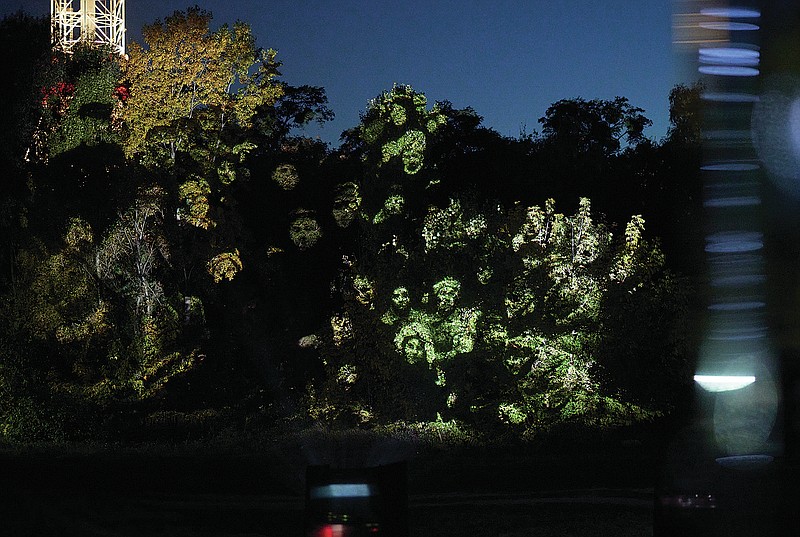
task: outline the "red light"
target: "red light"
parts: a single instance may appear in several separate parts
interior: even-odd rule
[[[321,526],[317,528],[312,532],[311,537],[347,537],[348,533],[347,526],[340,524],[336,524],[332,525],[327,525]]]

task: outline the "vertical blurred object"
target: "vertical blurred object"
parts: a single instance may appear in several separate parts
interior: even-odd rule
[[[793,114],[795,83],[782,75],[774,79],[774,21],[782,16],[781,2],[685,0],[675,2],[674,31],[676,53],[682,57],[685,72],[702,83],[703,123],[702,129],[705,251],[708,275],[706,319],[695,372],[696,394],[693,418],[669,448],[655,503],[654,535],[797,535],[798,525],[787,533],[789,476],[796,473],[791,459],[786,456],[784,439],[787,404],[783,397],[787,378],[786,325],[780,300],[797,300],[797,277],[789,286],[778,261],[788,243],[797,252],[800,234],[787,231],[800,221],[800,213],[789,214],[782,208],[800,176],[800,99]],[[798,125],[797,146],[794,142],[793,120]],[[794,3],[794,28],[800,5]],[[784,240],[776,241],[776,229]]]

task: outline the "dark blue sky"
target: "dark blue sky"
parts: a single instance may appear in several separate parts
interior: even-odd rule
[[[457,107],[472,106],[484,119],[484,124],[505,135],[518,136],[522,128],[532,133],[548,106],[559,99],[576,97],[609,99],[618,95],[627,97],[633,105],[643,108],[655,124],[646,133],[657,141],[665,135],[668,125],[668,92],[680,80],[671,45],[671,2],[664,0],[490,0],[431,1],[413,0],[195,0],[200,6],[213,12],[215,25],[240,19],[252,25],[260,46],[277,48],[284,80],[293,85],[309,84],[325,87],[336,119],[321,129],[311,128],[306,132],[335,144],[341,131],[355,125],[368,100],[397,83],[409,84],[428,95],[429,101],[449,100]],[[193,0],[127,0],[128,40],[140,40],[140,26],[193,4]],[[49,0],[0,0],[3,15],[21,8],[38,16],[49,13]]]

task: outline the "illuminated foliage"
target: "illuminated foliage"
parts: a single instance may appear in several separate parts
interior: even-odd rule
[[[174,14],[166,19],[145,27],[142,32],[147,48],[134,43],[129,47],[129,60],[123,64],[123,76],[130,84],[130,95],[122,115],[129,133],[125,143],[126,151],[131,156],[139,154],[144,157],[155,149],[163,150],[166,157],[173,161],[179,153],[196,149],[201,139],[210,136],[223,142],[222,133],[228,129],[248,129],[259,106],[274,103],[282,94],[281,86],[272,80],[276,74],[275,51],[256,50],[250,27],[238,22],[231,28],[223,26],[214,33],[209,30],[211,14],[195,8]],[[233,146],[227,150],[233,154]]]
[[[215,283],[222,281],[223,279],[232,280],[237,273],[241,271],[243,267],[238,249],[232,252],[224,252],[213,257],[207,264],[207,271],[212,276]]]
[[[274,105],[283,94],[283,86],[275,80],[278,64],[275,60],[276,51],[257,49],[249,26],[238,22],[231,27],[224,25],[214,32],[210,28],[211,14],[197,8],[192,8],[145,27],[142,32],[146,45],[132,44],[129,48],[129,58],[122,64],[122,77],[128,95],[117,111],[124,135],[122,144],[127,157],[142,164],[156,176],[168,176],[177,185],[178,219],[189,226],[209,231],[208,243],[191,249],[194,257],[206,256],[202,262],[215,282],[232,278],[243,269],[236,238],[235,200],[232,195],[232,187],[240,178],[250,176],[246,160],[256,147],[259,134],[256,122],[259,111]],[[277,173],[285,188],[292,188],[292,173]],[[196,262],[187,260],[185,269],[190,272]],[[218,255],[220,248],[228,251]]]
[[[321,228],[315,219],[309,216],[300,216],[293,221],[290,227],[289,231],[292,242],[301,250],[305,250],[312,247],[318,242],[322,235]]]
[[[281,164],[272,172],[272,180],[285,190],[291,190],[295,188],[299,181],[299,175],[294,165],[290,164]]]
[[[179,196],[183,200],[184,206],[179,208],[177,214],[179,220],[183,220],[196,227],[204,229],[208,229],[212,228],[216,225],[209,215],[209,197],[211,193],[211,189],[207,182],[203,180],[197,181],[187,181],[179,186]]]
[[[361,198],[358,185],[353,182],[347,182],[336,186],[334,194],[334,198],[332,214],[338,226],[344,228],[348,227],[357,217],[361,204]]]
[[[43,161],[84,145],[92,147],[102,143],[117,143],[118,137],[114,122],[114,114],[120,102],[116,90],[120,74],[119,62],[109,49],[81,44],[69,55],[54,51],[51,63],[45,67],[41,75],[45,84],[41,89],[40,118],[28,158]]]
[[[7,133],[17,159],[3,169],[12,170],[18,191],[0,199],[1,256],[0,293],[0,440],[64,439],[122,430],[184,414],[171,408],[223,406],[273,424],[257,371],[269,371],[270,382],[301,395],[308,416],[364,427],[403,419],[420,436],[464,438],[469,424],[534,434],[555,424],[580,422],[607,426],[654,416],[683,372],[681,282],[664,270],[664,257],[649,240],[653,219],[630,215],[640,206],[598,219],[593,211],[628,189],[629,183],[606,189],[619,168],[648,186],[651,199],[662,195],[653,171],[668,153],[643,140],[644,115],[626,101],[560,101],[546,112],[543,135],[511,140],[480,126],[481,118],[472,109],[456,110],[447,102],[429,107],[425,94],[398,85],[374,99],[339,149],[293,134],[295,127],[331,117],[322,88],[277,82],[275,52],[256,49],[251,31],[244,23],[211,31],[211,15],[195,7],[147,27],[124,62],[92,46],[52,61],[30,84],[26,106],[36,112],[19,133]],[[682,152],[679,138],[692,138],[694,94],[676,92],[671,151]],[[547,196],[578,205],[567,213]],[[627,192],[637,201],[643,189]],[[246,264],[250,277],[238,276]]]
[[[21,251],[17,261],[19,268],[27,271],[28,279],[19,281],[17,291],[4,299],[7,309],[2,319],[5,335],[17,334],[16,352],[21,356],[12,362],[4,355],[2,362],[14,371],[24,371],[30,382],[15,387],[15,395],[1,403],[11,405],[0,413],[0,427],[12,436],[52,438],[60,429],[49,420],[54,420],[51,397],[57,397],[61,409],[60,420],[65,423],[74,419],[81,408],[101,409],[122,401],[142,401],[159,395],[170,380],[193,368],[196,349],[184,349],[180,339],[184,325],[170,299],[165,296],[159,276],[170,255],[161,229],[160,193],[158,189],[143,189],[131,207],[121,213],[100,241],[90,226],[80,218],[69,219],[61,247],[50,253],[42,246]],[[41,415],[37,419],[49,430],[37,432],[16,423],[23,408]],[[98,423],[87,418],[86,422],[69,425],[70,434],[81,434]],[[22,357],[31,353],[42,356],[34,360]]]
[[[390,269],[363,263],[365,272],[353,274],[350,313],[352,332],[347,348],[357,356],[377,338],[387,341],[410,370],[416,370],[428,385],[429,406],[418,406],[414,416],[395,416],[403,419],[424,418],[426,410],[471,421],[485,421],[533,431],[566,421],[608,425],[652,417],[659,411],[616,393],[617,386],[606,382],[607,367],[616,367],[605,352],[620,333],[627,333],[627,316],[636,315],[643,304],[622,304],[615,298],[633,288],[645,293],[659,289],[659,307],[669,308],[680,301],[675,284],[664,272],[663,255],[644,238],[644,221],[634,215],[622,236],[615,237],[605,226],[594,221],[589,200],[581,198],[575,215],[558,214],[551,199],[542,206],[488,213],[460,198],[452,198],[444,208],[432,207],[416,228],[416,248]],[[328,401],[358,399],[368,378],[365,372],[348,385],[347,394],[327,393]],[[648,346],[647,337],[640,335],[639,351],[669,357],[672,350]],[[371,399],[372,410],[389,413],[402,406],[391,398],[382,405]],[[372,367],[373,382],[384,382],[400,373]],[[437,277],[437,267],[447,267],[448,272]],[[391,356],[378,359],[389,367]],[[336,364],[336,352],[325,359]]]
[[[427,100],[424,94],[416,92],[408,85],[395,85],[390,92],[385,92],[370,102],[368,109],[362,120],[360,131],[361,137],[367,145],[380,155],[376,160],[379,166],[395,162],[401,163],[405,173],[412,175],[420,171],[424,163],[427,137],[434,133],[447,121],[436,105],[429,112],[426,107]]]

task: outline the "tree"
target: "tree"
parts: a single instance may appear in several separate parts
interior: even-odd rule
[[[334,112],[328,108],[328,101],[324,88],[306,85],[294,87],[282,81],[282,94],[273,106],[260,106],[254,119],[256,129],[264,137],[259,143],[261,153],[267,150],[275,151],[280,149],[281,143],[287,141],[294,129],[303,127],[312,121],[321,124],[334,118]]]
[[[450,189],[444,203],[434,204],[440,160],[431,160],[427,140],[410,170],[402,155],[404,109],[393,108],[395,93],[386,93],[363,117],[358,145],[366,159],[361,189],[342,184],[340,206],[351,207],[344,200],[364,196],[354,211],[360,228],[358,253],[344,269],[341,284],[342,307],[331,316],[329,325],[312,337],[325,365],[326,375],[308,391],[312,415],[366,422],[400,420],[431,420],[437,415],[455,417],[469,422],[534,430],[569,421],[605,425],[653,417],[668,402],[637,399],[622,380],[617,385],[606,378],[607,367],[616,371],[616,362],[602,352],[623,337],[629,319],[655,300],[670,312],[664,316],[677,324],[680,301],[679,283],[668,277],[659,249],[643,238],[643,218],[632,217],[623,236],[615,237],[607,226],[594,220],[588,199],[581,199],[574,215],[559,214],[552,199],[540,206],[488,203],[473,191]],[[648,357],[649,372],[680,360],[679,341],[658,347],[640,333],[636,342]],[[423,103],[422,97],[400,91],[399,102]],[[630,291],[648,297],[641,302],[616,299]],[[432,138],[449,129],[446,118],[431,134]]]
[[[623,141],[629,145],[634,145],[644,140],[644,129],[653,123],[642,114],[645,110],[632,106],[625,97],[617,97],[612,101],[594,99],[587,101],[581,98],[562,100],[555,103],[548,108],[544,117],[538,119],[542,126],[542,135],[546,143],[557,146],[565,156],[593,156],[606,157],[619,153]]]
[[[670,125],[667,136],[668,142],[690,145],[699,144],[702,124],[701,112],[702,108],[701,94],[704,89],[703,84],[698,82],[690,86],[679,84],[671,89],[669,95],[669,113]]]
[[[179,218],[190,226],[211,230],[225,218],[220,213],[226,209],[224,192],[237,177],[248,175],[245,158],[255,146],[253,122],[259,108],[273,105],[283,93],[283,86],[275,81],[278,65],[275,60],[276,51],[257,49],[249,26],[237,22],[233,27],[223,26],[213,33],[209,28],[211,14],[194,7],[145,27],[143,33],[148,49],[135,44],[130,47],[129,58],[123,65],[123,76],[130,95],[120,113],[126,135],[123,143],[126,154],[156,173],[163,169],[178,184],[177,195],[180,201]],[[216,248],[212,255],[233,254],[233,244],[227,244],[223,234],[215,240],[229,249]],[[213,271],[220,263],[213,263],[209,267],[215,279],[221,274]],[[228,276],[234,275],[235,271],[223,271]]]

